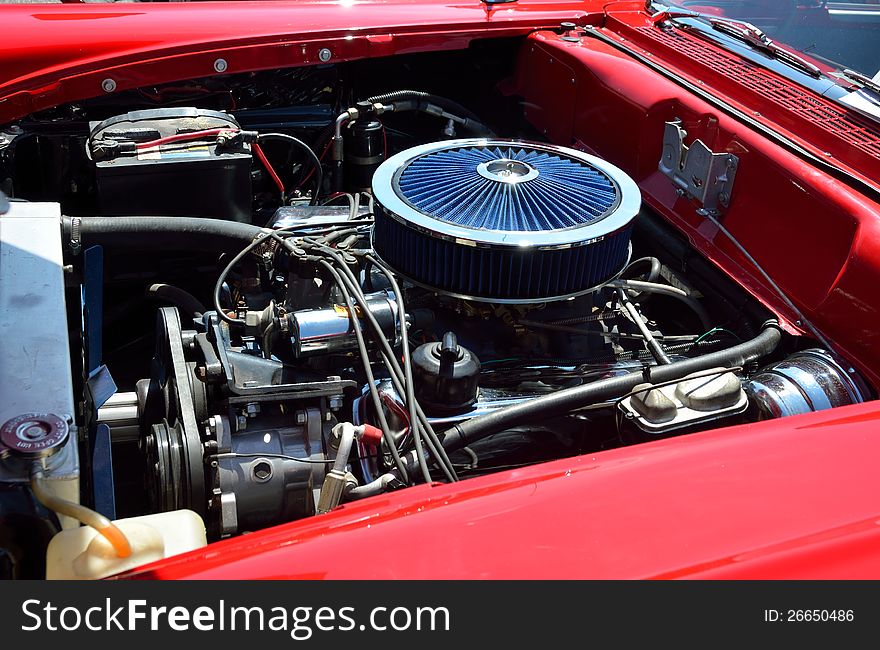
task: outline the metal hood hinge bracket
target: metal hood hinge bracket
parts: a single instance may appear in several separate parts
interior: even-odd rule
[[[688,147],[683,143],[687,133],[681,126],[680,120],[673,120],[665,124],[661,157],[658,167],[660,171],[672,181],[680,196],[686,196],[699,202],[702,206],[700,212],[716,215],[729,206],[735,177],[739,162],[738,156],[728,153],[714,153],[699,138]]]

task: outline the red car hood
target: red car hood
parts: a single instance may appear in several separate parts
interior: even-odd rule
[[[151,578],[449,579],[574,578],[880,578],[880,473],[876,467],[880,458],[880,408],[876,403],[693,435],[530,467],[446,486],[424,486],[347,505],[327,515],[246,535],[147,567],[134,575]]]
[[[176,79],[214,75],[215,49],[223,49],[229,73],[319,62],[318,50],[330,48],[335,62],[353,58],[467,46],[468,41],[485,35],[523,34],[540,27],[557,27],[561,21],[578,19],[590,12],[601,12],[604,0],[559,1],[555,0],[528,0],[492,8],[477,0],[457,2],[446,0],[290,0],[275,2],[218,2],[111,5],[49,6],[20,5],[3,7],[4,42],[0,52],[0,124],[37,110],[95,95],[103,79],[109,76],[116,82],[116,91],[150,84],[156,69],[174,66]]]

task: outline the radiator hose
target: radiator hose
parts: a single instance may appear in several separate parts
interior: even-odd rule
[[[240,249],[266,230],[258,226],[225,220],[195,217],[130,216],[105,217],[101,216],[75,217],[62,216],[62,241],[77,248],[98,245],[127,248],[173,250],[201,250],[220,251]]]
[[[441,436],[444,449],[449,453],[497,433],[525,424],[563,415],[594,404],[623,397],[638,385],[644,383],[659,383],[678,380],[692,373],[719,367],[737,367],[766,356],[773,352],[781,341],[781,331],[776,320],[768,320],[755,338],[727,349],[711,352],[700,356],[663,365],[652,366],[643,370],[605,379],[543,395],[525,402],[502,408],[485,415],[475,417],[455,425]],[[416,471],[416,458],[413,452],[403,458],[408,470]]]

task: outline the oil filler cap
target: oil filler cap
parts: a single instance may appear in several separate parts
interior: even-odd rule
[[[52,455],[66,442],[69,434],[69,425],[67,419],[58,415],[50,413],[27,413],[15,417],[5,422],[0,429],[0,453],[11,453],[21,457],[30,458],[38,458]]]
[[[457,343],[457,338],[453,332],[447,332],[443,337],[441,342],[421,345],[412,354],[416,397],[429,413],[451,413],[469,408],[476,401],[480,371],[480,363],[476,355]]]

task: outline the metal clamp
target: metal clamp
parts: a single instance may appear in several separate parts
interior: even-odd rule
[[[689,147],[683,143],[687,134],[678,120],[665,123],[662,154],[657,168],[674,183],[679,194],[696,200],[701,203],[703,213],[716,215],[729,206],[734,182],[739,160],[737,156],[727,153],[714,153],[699,138]]]
[[[75,256],[79,255],[82,249],[81,226],[82,219],[78,217],[73,217],[71,220],[71,225],[69,246],[71,254]]]

